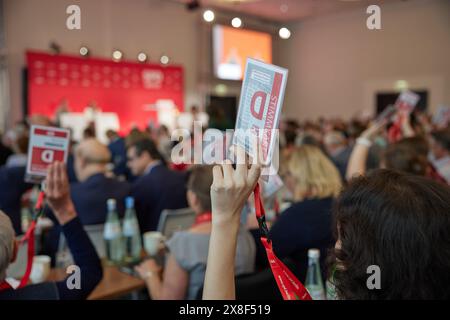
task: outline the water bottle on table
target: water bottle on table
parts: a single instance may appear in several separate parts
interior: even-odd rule
[[[317,249],[308,249],[308,267],[306,279],[305,286],[313,300],[325,300],[325,292],[324,288],[321,274],[319,261],[320,255],[320,251]]]
[[[118,215],[116,208],[116,203],[115,199],[107,199],[107,205],[108,211],[107,218],[104,229],[104,237],[106,249],[107,258],[109,263],[118,265],[123,262],[124,254],[122,235],[120,223]]]
[[[142,247],[139,227],[134,207],[134,199],[131,197],[126,197],[126,210],[124,219],[123,224],[123,235],[125,246],[125,262],[136,262],[140,260]]]

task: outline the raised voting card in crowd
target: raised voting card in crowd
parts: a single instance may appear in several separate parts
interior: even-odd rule
[[[70,134],[69,130],[60,128],[39,126],[31,126],[30,141],[28,149],[28,156],[25,181],[35,183],[39,183],[45,179],[47,172],[47,167],[55,161],[65,162],[67,161],[70,139]]]
[[[256,157],[260,154],[260,162],[269,168],[273,166],[272,159],[275,148],[278,152],[278,129],[279,119],[282,107],[288,74],[288,70],[274,65],[264,63],[260,61],[248,58],[243,82],[242,86],[238,112],[233,139],[233,144],[243,147],[251,157]],[[266,175],[271,174],[266,171]]]
[[[397,99],[395,105],[398,111],[403,111],[412,112],[417,104],[420,98],[421,97],[417,94],[408,90],[406,90],[401,93]]]

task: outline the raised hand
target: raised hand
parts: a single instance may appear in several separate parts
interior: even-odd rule
[[[47,203],[52,210],[59,223],[62,225],[76,217],[75,209],[70,195],[70,191],[68,179],[65,166],[63,163],[56,161],[48,167],[47,176],[45,182],[45,191]]]

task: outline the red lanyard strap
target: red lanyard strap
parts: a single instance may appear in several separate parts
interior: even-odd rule
[[[259,184],[256,184],[254,191],[255,205],[255,211],[261,234],[261,241],[265,248],[267,256],[270,266],[278,287],[282,295],[284,300],[312,300],[309,294],[303,285],[293,274],[282,261],[279,260],[273,251],[271,240],[269,238],[269,233],[265,219],[265,211],[262,203]]]
[[[35,231],[37,220],[42,212],[45,195],[44,191],[40,191],[34,210],[35,214],[31,223],[23,238],[22,239],[20,244],[23,245],[28,240],[27,255],[27,264],[25,273],[21,280],[18,288],[22,288],[28,283],[32,268],[35,248]]]

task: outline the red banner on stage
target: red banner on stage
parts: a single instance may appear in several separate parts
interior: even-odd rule
[[[35,52],[27,52],[29,111],[29,115],[42,114],[52,118],[63,100],[67,100],[70,112],[83,112],[90,102],[95,101],[102,112],[116,112],[120,120],[121,132],[128,132],[134,125],[143,128],[152,120],[157,124],[157,113],[155,104],[160,100],[172,100],[177,109],[182,111],[184,107],[183,67],[179,66],[164,66],[145,63],[115,62],[110,60],[94,58],[85,58],[63,55],[53,55]]]

